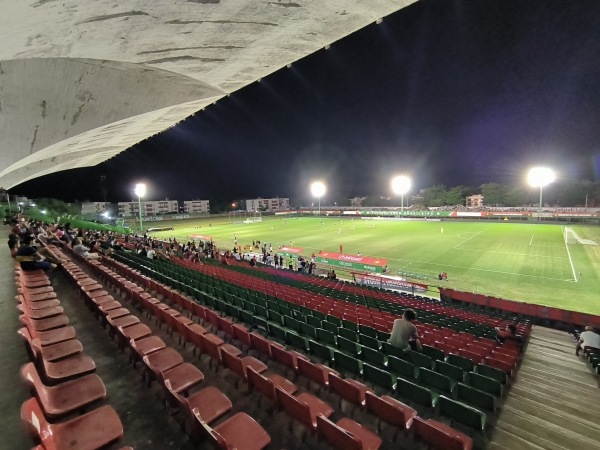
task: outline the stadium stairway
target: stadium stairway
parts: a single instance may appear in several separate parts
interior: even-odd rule
[[[564,332],[534,325],[531,333],[528,348],[522,360],[520,370],[504,404],[492,436],[490,448],[511,450],[528,449],[600,449],[600,378],[593,374],[588,363],[582,358],[575,357],[575,342],[572,336]]]

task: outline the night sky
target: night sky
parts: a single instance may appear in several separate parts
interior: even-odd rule
[[[328,183],[328,197],[389,194],[389,178],[396,173],[410,174],[416,189],[437,184],[478,186],[486,182],[524,183],[526,168],[533,164],[549,165],[558,170],[560,179],[600,180],[600,0],[555,1],[511,0],[477,1],[423,0],[338,42],[223,99],[171,129],[137,145],[98,167],[63,172],[34,180],[11,189],[11,193],[39,197],[54,197],[69,201],[102,201],[101,175],[105,175],[108,201],[126,201],[134,198],[133,185],[140,181],[148,182],[148,199],[208,199],[214,202],[260,197],[289,197],[309,201],[309,182],[319,177]]]

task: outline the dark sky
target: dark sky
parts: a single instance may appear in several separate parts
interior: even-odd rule
[[[350,196],[388,193],[390,175],[402,172],[412,175],[416,189],[436,184],[477,186],[485,182],[522,183],[526,168],[532,164],[552,165],[563,179],[600,180],[600,0],[553,1],[517,0],[423,0],[334,44],[231,95],[167,131],[137,145],[100,166],[55,174],[31,181],[10,190],[33,197],[52,196],[66,200],[103,200],[99,177],[105,174],[109,202],[130,200],[135,182],[147,181],[150,199],[208,199],[212,202],[243,198],[274,197],[310,198],[308,183],[319,176],[327,182],[330,195]]]

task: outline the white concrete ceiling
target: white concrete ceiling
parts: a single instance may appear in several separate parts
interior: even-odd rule
[[[2,0],[0,19],[0,188],[9,189],[27,180],[58,171],[96,165],[178,122],[215,101],[376,21],[417,0],[297,0],[293,1],[221,0],[93,0]]]

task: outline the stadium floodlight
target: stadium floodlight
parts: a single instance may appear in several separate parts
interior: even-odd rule
[[[146,185],[143,183],[139,183],[135,185],[135,193],[138,197],[138,205],[139,215],[140,227],[140,231],[143,231],[142,217],[141,204],[141,199],[146,193]]]
[[[403,211],[404,207],[403,200],[404,195],[410,190],[411,186],[411,179],[404,175],[400,175],[394,177],[391,182],[392,192],[397,195],[401,195],[401,215],[403,215]]]
[[[318,214],[320,217],[320,203],[321,197],[325,194],[326,190],[326,187],[324,183],[320,181],[316,181],[311,184],[311,189],[312,195],[318,198]]]
[[[540,219],[543,205],[542,198],[543,187],[555,181],[556,177],[555,173],[552,169],[544,167],[535,167],[530,169],[527,176],[528,182],[532,187],[539,187],[540,191],[539,202],[539,207]]]

